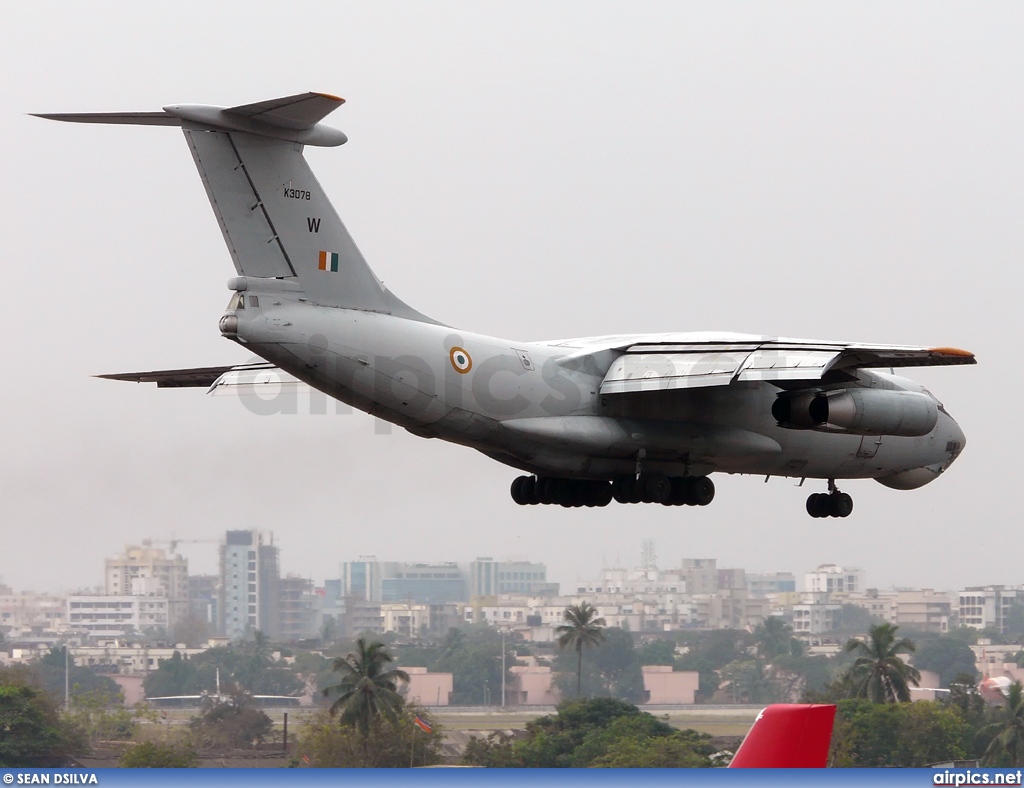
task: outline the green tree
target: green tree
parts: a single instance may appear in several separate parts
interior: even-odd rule
[[[581,691],[583,650],[600,644],[605,638],[603,630],[605,626],[605,619],[597,616],[597,610],[586,601],[578,605],[569,606],[564,612],[563,616],[565,623],[558,626],[555,631],[559,634],[558,643],[560,648],[573,648],[577,653],[577,697]]]
[[[632,703],[640,703],[646,700],[641,665],[632,634],[626,630],[616,627],[610,627],[603,630],[604,640],[593,652],[593,661],[602,675],[611,696]]]
[[[197,759],[195,751],[186,746],[145,741],[133,745],[124,752],[118,762],[118,766],[124,768],[189,768],[197,766]]]
[[[485,625],[470,625],[463,628],[450,630],[433,663],[425,662],[433,671],[453,673],[453,684],[452,703],[462,705],[493,703],[500,693],[502,661],[501,657],[502,641],[501,633],[493,628]],[[421,657],[429,656],[425,649],[417,654],[413,651],[411,655],[416,661],[409,661],[409,652],[403,653],[401,665],[425,664]],[[517,664],[513,642],[507,638],[505,646],[507,650],[505,664],[507,669]]]
[[[849,671],[853,696],[867,699],[873,702],[910,702],[910,685],[919,686],[920,674],[916,669],[908,665],[898,654],[915,651],[914,643],[905,638],[896,639],[897,627],[887,622],[871,626],[867,642],[851,639],[846,645],[846,651],[858,655]]]
[[[273,723],[269,716],[255,705],[249,694],[230,684],[225,690],[227,700],[219,699],[209,702],[201,714],[190,721],[189,726],[197,746],[203,749],[240,748],[251,746],[253,742],[263,742],[273,729]]]
[[[939,687],[948,689],[950,681],[959,674],[969,674],[977,680],[977,671],[975,667],[975,656],[969,645],[958,637],[941,636],[922,643],[915,652],[914,665],[920,670],[935,671],[939,676]]]
[[[356,645],[356,651],[335,660],[333,669],[341,675],[341,682],[322,691],[325,696],[338,695],[330,708],[330,715],[340,714],[342,723],[358,727],[365,740],[369,735],[372,721],[378,717],[383,716],[396,723],[398,712],[403,707],[403,700],[398,691],[398,682],[409,682],[408,674],[399,669],[384,669],[394,660],[381,642],[368,643],[360,637]]]
[[[687,652],[676,661],[675,666],[678,670],[698,671],[699,675],[699,686],[697,697],[699,702],[710,702],[720,686],[720,671],[731,662],[750,660],[749,648],[752,644],[752,636],[744,630],[712,630],[704,632],[683,634]]]
[[[713,749],[708,734],[676,730],[666,723],[628,703],[609,698],[567,701],[559,705],[556,715],[542,717],[527,724],[526,737],[518,742],[500,733],[491,735],[485,740],[471,738],[464,752],[464,764],[494,767],[540,767],[545,768],[607,766],[708,766]]]
[[[758,656],[763,660],[772,661],[778,656],[791,653],[792,627],[785,623],[783,619],[775,616],[769,616],[755,630],[753,634],[757,649]]]
[[[722,676],[730,682],[734,701],[742,703],[772,703],[784,700],[783,691],[774,677],[770,668],[760,659],[733,662],[722,670]]]
[[[155,713],[145,706],[128,709],[123,704],[123,697],[119,694],[113,696],[103,691],[95,691],[88,693],[76,694],[70,711],[66,716],[67,721],[77,727],[93,745],[101,741],[126,741],[131,739],[139,732],[140,720],[147,719],[151,721],[155,719]]]
[[[603,755],[590,762],[589,767],[602,768],[705,768],[712,765],[710,757],[714,750],[708,735],[689,730],[675,732],[667,736],[652,738],[622,738],[611,744]]]
[[[863,699],[847,699],[839,702],[832,746],[832,765],[839,767],[921,767],[937,762],[962,759],[967,756],[971,730],[957,709],[948,707],[938,702],[895,703],[876,703]]]
[[[149,672],[143,682],[144,691],[147,697],[159,697],[198,694],[204,689],[200,685],[196,664],[191,660],[184,659],[179,651],[174,651],[172,657],[161,662],[157,670]]]
[[[676,645],[673,641],[665,640],[654,640],[643,645],[639,652],[639,660],[641,665],[674,665],[676,658],[676,654],[675,649]]]
[[[1024,686],[1018,681],[1010,685],[1004,706],[1000,710],[999,719],[982,729],[979,733],[994,735],[985,753],[986,765],[1015,767],[1024,765]]]
[[[32,676],[28,671],[0,668],[0,767],[62,767],[69,755],[87,751],[87,744],[79,731],[62,719],[53,698],[41,688],[32,684]]]
[[[370,735],[365,739],[355,727],[334,723],[328,713],[320,713],[304,726],[299,733],[296,751],[309,759],[309,765],[313,767],[340,768],[370,767],[379,768],[407,768],[411,766],[428,766],[440,763],[443,755],[444,733],[426,710],[408,704],[393,720],[385,716],[376,718],[370,722]],[[415,722],[417,716],[432,729],[429,733],[421,729]]]
[[[77,666],[71,661],[65,662],[65,647],[50,648],[49,653],[31,663],[28,668],[37,678],[42,687],[55,698],[63,699],[65,692],[65,672],[72,695],[99,692],[114,696],[120,693],[120,687],[108,676],[101,676],[90,668]]]

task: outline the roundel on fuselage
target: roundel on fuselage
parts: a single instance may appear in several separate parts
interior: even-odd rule
[[[473,361],[467,351],[460,347],[456,346],[451,348],[450,353],[450,360],[453,367],[459,374],[466,374],[471,370]]]

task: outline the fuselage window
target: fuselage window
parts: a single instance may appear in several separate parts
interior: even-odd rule
[[[259,306],[259,301],[258,296],[252,295],[249,298],[249,306],[256,308],[260,307]]]

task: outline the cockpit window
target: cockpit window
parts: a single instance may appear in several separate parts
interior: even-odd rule
[[[231,297],[227,309],[232,310],[245,309],[244,297],[240,292]]]
[[[255,308],[259,308],[259,301],[258,296],[252,294],[249,298],[249,306]]]

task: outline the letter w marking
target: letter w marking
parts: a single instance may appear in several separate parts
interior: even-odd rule
[[[307,223],[309,232],[314,233],[318,233],[321,221],[320,218],[315,218],[307,217]]]

